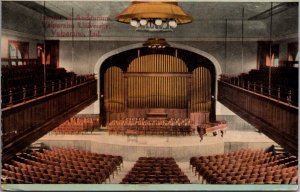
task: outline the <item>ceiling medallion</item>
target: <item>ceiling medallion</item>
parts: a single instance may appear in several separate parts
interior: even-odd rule
[[[179,7],[177,2],[163,2],[151,1],[147,2],[141,1],[135,1],[119,15],[115,18],[119,22],[126,23],[136,28],[136,31],[173,31],[179,24],[183,24],[192,22],[192,17],[185,13],[181,7]]]
[[[161,38],[150,38],[142,45],[149,48],[156,49],[165,48],[170,46],[165,39]]]

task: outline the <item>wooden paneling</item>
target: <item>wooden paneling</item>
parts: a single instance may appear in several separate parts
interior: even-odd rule
[[[45,134],[50,131],[61,123],[77,113],[85,107],[89,105],[97,99],[97,81],[93,80],[76,86],[59,91],[49,95],[32,100],[22,104],[16,105],[10,108],[9,107],[2,110],[2,132],[3,154],[3,160],[9,159],[9,157],[25,147]]]
[[[290,150],[290,151],[296,155],[298,154],[298,107],[294,107],[274,99],[248,91],[233,85],[220,81],[219,82],[219,95],[218,97],[219,101],[235,112],[257,128],[271,138],[276,142]]]
[[[164,111],[164,113],[168,114],[167,118],[187,118],[187,109],[183,109],[169,108],[129,108],[126,115],[126,117],[134,118],[132,117],[141,118],[146,118],[148,113],[152,113],[150,112],[155,111],[159,109],[160,109]]]

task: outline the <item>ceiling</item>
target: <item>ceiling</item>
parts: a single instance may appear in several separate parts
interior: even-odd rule
[[[243,10],[244,8],[244,18],[247,19],[257,15],[271,8],[271,4],[270,2],[179,2],[179,5],[189,14],[196,20],[221,20],[228,19],[230,20],[241,19]],[[72,16],[72,7],[75,15],[80,15],[85,16],[89,15],[96,16],[108,16],[113,19],[117,15],[123,10],[130,5],[130,2],[120,1],[113,2],[113,1],[106,2],[100,1],[58,1],[46,1],[45,4],[46,8],[63,16],[69,18]],[[40,5],[44,6],[44,1],[35,1]],[[274,7],[282,3],[278,2],[274,2],[272,5]],[[296,15],[294,15],[287,14],[283,17],[292,17]],[[297,6],[297,3],[293,3],[292,2],[293,6]]]
[[[242,34],[246,38],[254,40],[268,39],[270,36],[270,10],[272,4],[272,9],[275,13],[272,17],[273,21],[272,25],[273,37],[284,38],[293,34],[298,33],[298,2],[275,2],[273,3],[267,2],[198,2],[194,1],[186,2],[181,1],[178,3],[186,13],[193,17],[193,23],[180,25],[171,33],[135,32],[135,28],[122,23],[116,22],[115,17],[132,3],[129,1],[121,1],[117,0],[113,1],[75,1],[23,1],[15,2],[40,14],[41,19],[44,13],[49,17],[57,18],[54,20],[48,20],[47,23],[55,23],[60,25],[72,23],[72,11],[74,20],[78,20],[75,24],[74,31],[83,33],[86,40],[89,38],[89,28],[81,28],[76,24],[81,23],[86,25],[91,24],[106,25],[108,29],[91,28],[91,31],[98,32],[100,35],[94,38],[94,40],[117,39],[126,39],[141,38],[143,39],[159,35],[160,38],[175,39],[187,39],[199,41],[202,39],[208,40],[210,38],[214,40],[221,40],[225,38],[241,38]],[[63,38],[60,33],[57,35],[52,32],[61,30],[65,32],[71,32],[72,28],[60,28],[46,27],[46,37],[63,40],[70,40],[70,38]],[[108,19],[104,21],[78,19],[78,17],[99,17]],[[242,25],[244,30],[242,33]]]

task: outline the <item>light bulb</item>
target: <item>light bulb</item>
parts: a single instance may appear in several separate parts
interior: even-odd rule
[[[141,19],[140,22],[141,25],[144,26],[147,24],[147,20],[143,19]]]
[[[162,20],[160,19],[156,19],[155,22],[156,25],[158,26],[162,25]]]
[[[131,26],[136,27],[138,23],[136,20],[131,20],[130,23]]]
[[[167,28],[168,26],[169,25],[165,22],[162,23],[162,28]]]
[[[177,25],[176,21],[172,20],[168,22],[170,23],[169,24],[172,28],[176,28],[177,26]]]

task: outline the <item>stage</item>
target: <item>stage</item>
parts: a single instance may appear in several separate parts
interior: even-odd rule
[[[239,131],[229,130],[225,133],[223,139],[219,133],[216,137],[211,134],[204,136],[203,141],[200,142],[200,137],[195,134],[191,136],[131,136],[129,137],[125,135],[109,135],[107,131],[103,130],[98,132],[93,132],[92,134],[74,135],[46,135],[38,140],[37,142],[42,142],[49,146],[70,147],[77,148],[97,153],[105,153],[115,155],[121,155],[125,161],[135,161],[142,156],[166,156],[174,157],[176,161],[183,162],[189,161],[190,157],[195,156],[220,154],[241,149],[262,149],[260,148],[268,149],[274,142],[263,134],[253,131]]]

